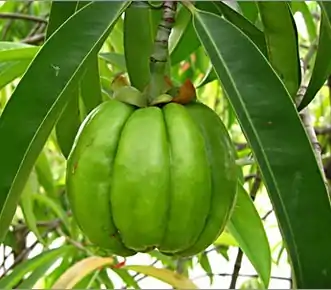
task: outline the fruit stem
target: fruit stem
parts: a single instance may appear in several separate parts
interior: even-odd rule
[[[169,38],[174,22],[177,6],[177,1],[163,1],[163,13],[162,18],[158,26],[153,52],[150,58],[150,65],[151,79],[149,87],[149,97],[150,101],[151,101],[160,95],[165,87],[166,86],[165,79],[166,68],[169,54],[168,47]]]

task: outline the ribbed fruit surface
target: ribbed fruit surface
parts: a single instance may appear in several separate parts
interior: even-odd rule
[[[125,256],[133,255],[137,252],[147,252],[155,248],[168,255],[189,256],[199,253],[215,241],[224,228],[235,202],[237,179],[237,171],[233,146],[224,125],[214,111],[200,103],[192,103],[186,106],[170,103],[161,108],[157,107],[137,108],[116,100],[110,100],[97,107],[84,121],[78,133],[68,160],[67,169],[67,192],[73,214],[82,230],[93,243],[103,248],[112,250],[114,254]]]

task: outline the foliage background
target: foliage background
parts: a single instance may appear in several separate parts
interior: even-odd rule
[[[55,131],[53,131],[30,177],[21,199],[20,206],[17,210],[5,245],[0,246],[0,274],[6,273],[13,267],[40,253],[47,248],[55,248],[69,243],[75,247],[65,259],[59,259],[48,271],[45,279],[35,279],[36,285],[47,288],[65,269],[76,261],[93,254],[93,249],[86,247],[84,239],[70,216],[65,195],[65,160],[59,148]],[[251,154],[234,114],[222,92],[219,82],[215,80],[198,89],[199,99],[216,110],[226,125],[237,148],[239,157],[247,163],[243,168],[246,183],[245,188],[255,196],[255,204],[262,219],[269,239],[273,260],[271,281],[269,287],[286,289],[291,287],[291,275],[286,253],[268,195],[258,175],[256,166],[250,162]],[[229,237],[208,248],[204,254],[187,261],[177,261],[158,255],[140,254],[127,260],[127,264],[150,264],[175,270],[189,276],[200,288],[225,288],[234,283],[242,288],[259,288],[263,287],[255,278],[256,270]],[[1,1],[0,6],[0,33],[1,41],[17,42],[38,45],[43,43],[47,21],[50,9],[50,3],[46,1],[7,2]],[[299,12],[294,14],[299,34],[300,56],[309,71],[316,52],[316,39],[311,35],[318,34],[320,11],[316,2],[305,2],[310,12],[304,15]],[[326,83],[310,106],[314,119],[315,130],[321,144],[326,175],[331,175],[328,162],[330,151],[330,89]],[[108,270],[109,278],[104,271],[100,276],[90,275],[77,286],[81,288],[91,287],[103,284],[117,287],[136,287],[138,281],[141,288],[170,288],[172,287],[153,278],[131,272],[131,278],[125,270]],[[110,84],[115,74],[121,71],[121,59],[107,52],[123,53],[123,30],[119,22],[101,50],[107,54],[99,60],[103,96],[105,99],[110,91]],[[174,66],[172,70],[178,81],[182,81],[188,78],[194,79],[197,86],[205,76],[208,66],[201,47],[183,61]],[[15,80],[0,89],[0,111],[4,108],[19,79]],[[246,5],[238,3],[230,5],[243,13]],[[0,62],[0,82],[4,80],[7,72],[2,70]],[[55,195],[61,202],[56,204],[52,199]],[[68,226],[75,232],[69,232],[64,224]]]

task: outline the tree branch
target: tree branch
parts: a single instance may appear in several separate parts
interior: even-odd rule
[[[195,280],[206,277],[210,275],[217,276],[221,276],[226,277],[234,275],[230,273],[213,273],[211,274],[206,274],[202,275],[192,278],[192,280]],[[291,282],[291,278],[278,276],[270,276],[271,279],[280,280]],[[258,278],[260,277],[256,274],[240,274],[237,276],[242,277],[254,278]],[[233,289],[235,289],[234,287]]]
[[[45,37],[45,33],[41,33],[43,34],[36,34],[29,37],[27,37],[21,41],[22,43],[31,44],[35,44],[41,41],[44,41]]]
[[[48,22],[46,19],[35,16],[25,14],[15,13],[0,13],[0,19],[7,19],[24,20],[36,22],[43,23],[47,24]]]
[[[15,259],[13,263],[10,267],[6,269],[0,278],[5,276],[6,274],[23,260],[25,256],[29,254],[34,248],[34,247],[38,245],[39,241],[38,239],[28,247],[23,250]],[[42,238],[45,238],[50,232],[54,230],[60,225],[61,221],[57,222],[55,222],[51,224],[49,228],[42,234]]]

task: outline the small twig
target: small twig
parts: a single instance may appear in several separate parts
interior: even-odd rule
[[[67,242],[68,242],[74,246],[78,249],[84,251],[87,255],[92,256],[94,256],[94,254],[80,243],[77,241],[76,241],[65,234],[62,230],[63,229],[57,228],[57,230],[58,234],[65,238]]]
[[[239,272],[240,272],[243,255],[243,250],[242,252],[241,248],[238,248],[238,253],[235,262],[232,276],[230,284],[229,289],[235,289],[236,287],[236,283],[239,276]]]
[[[247,143],[235,143],[235,146],[238,152],[239,151],[246,149],[248,146],[248,144]]]
[[[133,275],[132,277],[133,279],[138,278],[137,279],[136,281],[137,283],[148,277],[148,275],[139,273],[137,273]],[[152,262],[149,266],[153,266],[158,262],[160,261],[156,259],[156,260]],[[127,288],[125,285],[120,288],[121,289],[127,289]],[[140,275],[143,275],[141,276],[142,277],[136,278]]]
[[[326,135],[331,133],[331,126],[326,126],[324,127],[320,127],[322,128],[316,127],[314,128],[315,134],[318,135]]]
[[[192,278],[192,280],[195,280],[203,278],[211,275],[216,276],[221,276],[225,277],[232,276],[232,274],[230,273],[214,273],[210,274],[206,274],[198,276]],[[270,279],[281,280],[290,282],[291,280],[291,278],[276,276],[270,276]],[[260,277],[256,274],[240,274],[237,276],[242,277],[254,278],[258,278]],[[234,287],[233,289],[235,289]]]
[[[268,211],[262,218],[263,221],[265,221],[270,215],[273,211],[273,209],[272,209]]]
[[[318,46],[317,41],[316,39],[309,47],[304,59],[303,60],[303,68],[304,72],[308,69],[309,65],[310,62],[312,58],[317,50]]]
[[[244,181],[247,182],[252,179],[255,179],[260,178],[261,180],[260,176],[259,176],[256,174],[249,174],[244,177]]]
[[[24,20],[36,22],[43,23],[47,24],[48,22],[46,19],[35,16],[25,14],[15,13],[0,13],[0,19],[9,19]]]
[[[244,166],[251,165],[255,164],[255,159],[254,161],[253,157],[243,157],[245,158],[241,158],[236,160],[236,164],[239,166]]]
[[[6,261],[13,253],[13,249],[11,249],[11,250],[6,256],[5,250],[5,246],[3,246],[3,258],[2,262],[0,266],[0,269],[3,269],[4,273],[6,270],[5,265]]]
[[[5,40],[6,36],[9,31],[14,20],[15,19],[10,19],[3,28],[2,39],[3,40]],[[33,2],[34,1],[27,1],[24,5],[24,6],[17,12],[22,13],[30,7]]]
[[[3,277],[12,269],[22,261],[26,255],[28,255],[34,248],[34,247],[38,245],[39,241],[38,239],[28,247],[23,250],[16,258],[11,266],[5,270],[1,277]],[[52,231],[56,229],[59,225],[59,223],[54,223],[43,233],[41,237],[44,238]]]
[[[36,223],[37,227],[48,227],[59,226],[61,222],[62,222],[60,218],[55,219],[50,221],[39,221]],[[26,229],[29,227],[25,224],[19,224],[15,226],[14,227],[14,231],[20,230],[22,229]]]
[[[26,39],[21,40],[21,43],[31,44],[35,44],[39,42],[44,40],[45,38],[45,33],[41,33],[43,34],[37,34],[30,37],[24,38]]]

